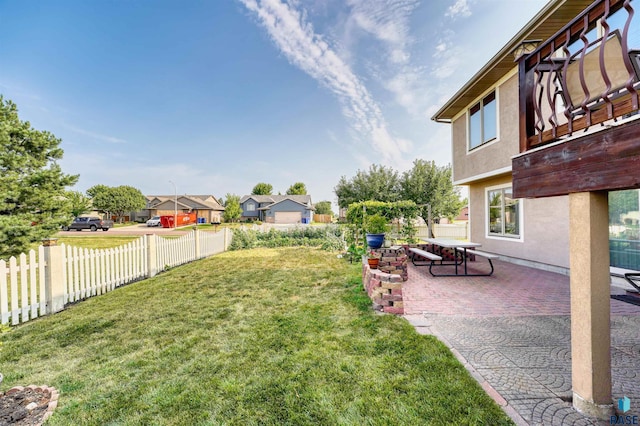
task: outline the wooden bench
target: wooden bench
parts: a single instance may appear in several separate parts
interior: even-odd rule
[[[487,274],[490,275],[494,272],[494,267],[492,261],[492,259],[499,259],[499,256],[494,254],[484,252],[476,250],[468,249],[466,251],[467,255],[468,254],[480,257],[483,257],[487,259],[489,263],[492,271]]]

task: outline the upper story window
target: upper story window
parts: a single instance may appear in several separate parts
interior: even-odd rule
[[[255,204],[253,203],[248,203],[247,206],[247,211],[255,211]]]
[[[497,138],[497,105],[495,91],[493,91],[476,104],[469,109],[469,150],[473,149]]]

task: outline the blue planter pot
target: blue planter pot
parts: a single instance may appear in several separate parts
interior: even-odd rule
[[[380,234],[366,234],[366,238],[367,244],[370,248],[374,249],[382,247],[383,243],[384,243],[385,235],[384,233]]]

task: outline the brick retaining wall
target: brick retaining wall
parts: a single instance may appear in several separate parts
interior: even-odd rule
[[[368,295],[373,302],[374,309],[387,313],[398,314],[403,315],[404,311],[402,293],[402,276],[398,274],[391,274],[375,269],[371,269],[368,264],[365,257],[362,262],[363,274],[363,285]]]
[[[371,269],[368,264],[366,257],[363,257],[362,263],[363,269],[363,285],[369,296],[373,302],[374,309],[388,313],[398,314],[402,315],[404,312],[402,294],[402,282],[408,280],[407,256],[404,247],[399,247],[374,249],[373,251],[380,254],[380,258],[378,269]]]
[[[381,272],[385,272],[394,275],[399,275],[402,277],[402,281],[407,281],[408,277],[407,260],[406,250],[402,247],[395,248],[382,248],[373,250],[381,255],[378,268]]]

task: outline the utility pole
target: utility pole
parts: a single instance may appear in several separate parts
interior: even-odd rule
[[[168,181],[173,185],[174,189],[174,223],[173,221],[174,226],[173,226],[175,230],[177,227],[177,188],[174,182],[170,180]]]

